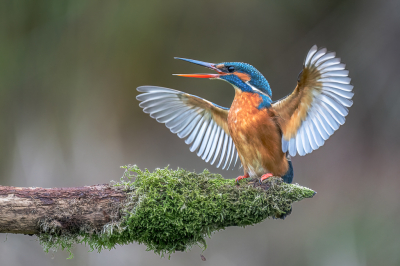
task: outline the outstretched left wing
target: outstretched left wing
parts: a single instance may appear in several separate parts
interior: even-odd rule
[[[348,113],[348,108],[352,105],[353,89],[345,65],[340,63],[340,59],[335,57],[335,52],[328,53],[325,48],[319,49],[314,45],[307,54],[302,72],[299,76],[298,84],[293,93],[281,100],[276,102],[272,106],[279,114],[282,133],[282,150],[295,157],[296,153],[302,156],[309,153],[323,145],[326,140],[343,124]]]
[[[171,132],[176,134],[181,138],[185,139],[185,143],[190,145],[190,151],[197,151],[197,155],[207,162],[214,164],[219,157],[217,168],[223,165],[222,169],[229,169],[235,157],[235,161],[232,168],[236,165],[238,158],[238,154],[228,129],[227,118],[229,109],[221,107],[199,97],[175,90],[167,88],[152,86],[141,86],[136,89],[140,92],[144,92],[136,97],[141,102],[140,105],[145,113],[150,113],[150,116],[159,122],[164,123]]]

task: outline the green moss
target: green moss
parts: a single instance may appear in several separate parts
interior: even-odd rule
[[[212,233],[230,226],[243,226],[256,224],[269,217],[276,218],[284,217],[291,209],[291,204],[302,199],[311,197],[316,193],[310,189],[293,184],[286,184],[279,178],[270,178],[261,186],[248,180],[242,180],[238,186],[233,179],[223,179],[221,175],[210,173],[206,170],[199,174],[194,173],[184,170],[157,169],[152,173],[147,170],[142,171],[136,166],[125,166],[124,178],[114,186],[123,187],[129,196],[122,209],[122,219],[117,222],[107,224],[101,232],[90,232],[86,229],[67,235],[63,233],[51,232],[52,228],[48,223],[43,223],[47,228],[42,225],[43,233],[38,237],[46,251],[59,248],[70,250],[74,243],[86,243],[93,249],[100,251],[105,248],[110,249],[116,246],[136,242],[145,244],[151,250],[161,255],[187,250],[194,245],[199,245],[205,249],[206,245],[205,238],[210,237]]]

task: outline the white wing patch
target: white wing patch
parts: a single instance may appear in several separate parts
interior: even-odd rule
[[[285,140],[282,136],[282,149],[284,153],[288,151],[291,156],[295,156],[297,153],[302,156],[312,152],[320,147],[339,127],[345,123],[345,118],[348,113],[347,107],[353,106],[352,98],[354,94],[352,91],[353,87],[350,83],[350,78],[348,77],[349,71],[345,69],[345,65],[340,63],[340,59],[335,57],[335,52],[328,53],[325,48],[319,50],[315,44],[310,50],[306,57],[304,64],[304,68],[314,68],[321,74],[317,82],[321,83],[322,87],[320,91],[314,90],[313,100],[305,118],[295,136],[289,140]]]
[[[229,134],[222,129],[212,117],[212,111],[189,103],[183,99],[190,97],[194,97],[212,105],[217,108],[221,108],[214,104],[196,96],[187,94],[179,91],[167,88],[152,86],[142,86],[137,88],[138,91],[143,93],[137,96],[137,100],[141,101],[140,105],[145,113],[149,113],[151,117],[161,123],[165,123],[172,133],[177,134],[180,138],[185,139],[185,143],[190,145],[190,151],[198,153],[196,154],[210,164],[218,163],[216,167],[228,170],[231,166],[232,170],[238,162],[238,154],[232,139]]]

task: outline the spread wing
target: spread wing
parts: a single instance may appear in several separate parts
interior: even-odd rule
[[[323,145],[326,140],[343,124],[348,113],[347,107],[352,106],[353,87],[350,83],[350,79],[344,64],[340,63],[340,59],[335,57],[335,52],[328,52],[325,48],[319,49],[314,45],[307,54],[302,71],[299,77],[297,86],[292,94],[276,102],[272,105],[281,118],[282,138],[282,150],[295,157],[296,153],[302,156],[309,153]]]
[[[236,165],[238,158],[238,154],[228,129],[227,118],[229,109],[221,107],[199,97],[168,88],[152,86],[142,86],[137,88],[138,91],[144,93],[138,95],[137,100],[142,101],[140,105],[145,113],[149,113],[152,118],[156,119],[159,123],[164,123],[171,132],[177,134],[180,138],[185,139],[185,143],[190,145],[190,152],[197,152],[197,155],[207,162],[213,164],[218,161],[217,167],[222,166],[222,169],[229,169],[233,162],[232,168]]]

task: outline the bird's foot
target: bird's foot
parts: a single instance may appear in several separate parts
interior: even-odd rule
[[[249,178],[249,174],[247,172],[245,175],[237,177],[235,180],[237,184],[239,181],[239,180],[247,178]]]
[[[266,179],[273,176],[273,174],[269,173],[262,175],[260,180],[260,184],[261,183]]]

